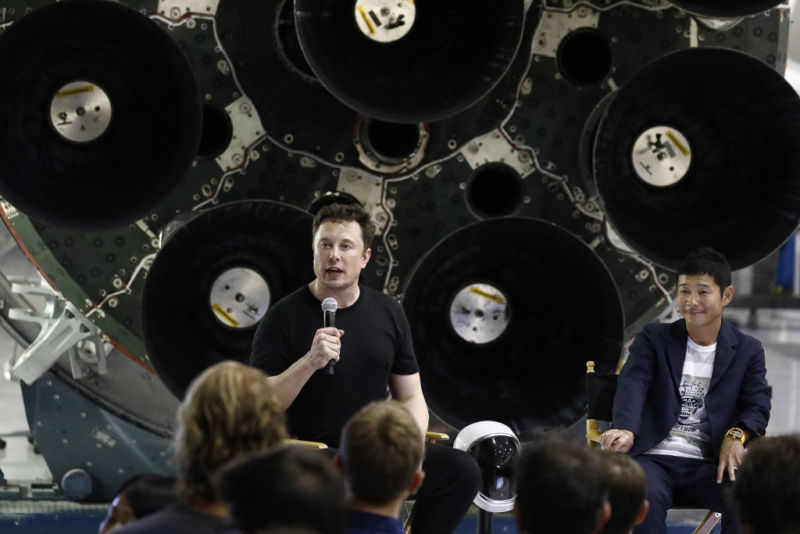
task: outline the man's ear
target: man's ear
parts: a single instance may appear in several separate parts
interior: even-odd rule
[[[361,269],[365,268],[371,256],[371,248],[367,248],[364,252],[363,257],[362,255]]]
[[[341,455],[342,454],[337,454],[334,458],[333,462],[335,466],[339,471],[341,474],[343,471],[343,459]]]
[[[725,307],[731,302],[733,294],[734,291],[732,286],[729,285],[723,290],[722,295],[722,306]]]
[[[408,494],[413,495],[419,488],[422,484],[424,480],[425,476],[425,472],[420,468],[413,476],[411,481],[408,487]]]
[[[610,503],[606,500],[603,504],[598,522],[594,529],[592,530],[592,534],[596,534],[602,531],[606,524],[610,520],[612,511]]]
[[[636,517],[634,525],[637,526],[643,523],[649,510],[649,500],[645,499]]]

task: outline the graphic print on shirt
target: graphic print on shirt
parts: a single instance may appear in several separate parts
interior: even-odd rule
[[[680,415],[666,438],[647,453],[702,459],[709,459],[713,455],[710,439],[710,429],[705,406],[705,399],[709,389],[716,350],[716,346],[698,346],[689,339],[680,384],[678,389],[681,404]]]
[[[687,419],[692,417],[697,412],[704,407],[705,394],[708,386],[708,380],[703,380],[696,377],[690,377],[684,376],[679,390],[682,402],[680,419]]]

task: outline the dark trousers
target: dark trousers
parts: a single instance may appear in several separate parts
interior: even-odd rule
[[[450,534],[457,528],[481,487],[481,474],[478,465],[470,455],[462,451],[441,445],[427,444],[422,468],[425,473],[424,482],[415,495],[414,514],[412,526],[412,534]]]
[[[738,527],[734,509],[729,501],[728,490],[731,484],[726,474],[721,485],[716,482],[717,463],[699,460],[663,455],[640,455],[635,458],[645,471],[648,479],[647,497],[650,507],[644,522],[634,530],[634,534],[663,534],[667,533],[666,522],[667,510],[674,507],[706,508],[722,514],[722,534],[738,534]]]

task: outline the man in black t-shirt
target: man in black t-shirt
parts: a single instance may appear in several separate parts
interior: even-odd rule
[[[337,347],[340,351],[333,375],[316,372],[312,373],[293,402],[286,409],[291,433],[303,439],[326,442],[329,446],[338,446],[340,432],[351,416],[361,408],[373,401],[387,399],[387,383],[391,388],[393,380],[412,383],[405,397],[395,386],[392,392],[396,398],[417,403],[418,413],[414,416],[420,426],[427,426],[427,409],[421,391],[417,391],[419,378],[408,323],[399,303],[371,288],[361,285],[359,298],[350,306],[336,311],[336,327],[345,334]],[[272,376],[278,376],[298,360],[297,356],[307,353],[310,339],[314,339],[322,320],[320,303],[308,287],[302,287],[274,305],[255,338],[250,363]]]
[[[375,231],[368,215],[360,206],[333,204],[319,209],[313,223],[314,280],[271,307],[256,331],[250,363],[268,372],[281,406],[286,409],[291,433],[299,438],[320,441],[337,446],[342,427],[354,413],[370,402],[392,396],[412,413],[424,436],[428,423],[428,410],[423,394],[409,326],[401,306],[392,298],[358,283],[360,273],[370,259],[371,251],[368,247]],[[417,495],[414,534],[446,534],[456,528],[480,487],[480,472],[472,458],[461,451],[438,446],[427,446],[425,463],[426,480]],[[329,296],[337,300],[336,327],[322,328],[321,302]],[[332,359],[336,364],[334,375],[328,375],[320,371]]]

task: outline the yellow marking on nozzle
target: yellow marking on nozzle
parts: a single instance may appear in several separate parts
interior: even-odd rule
[[[213,304],[212,309],[228,321],[231,325],[235,327],[239,325],[239,322],[237,321],[224,310],[217,304]]]
[[[471,287],[470,292],[474,293],[496,302],[499,304],[505,304],[504,299],[498,295],[494,295],[486,292],[476,287]]]
[[[89,92],[93,92],[94,86],[92,85],[87,85],[87,86],[66,90],[58,92],[56,96],[59,98],[70,96],[77,94]]]
[[[683,146],[680,142],[674,135],[671,131],[667,131],[666,134],[669,139],[674,143],[683,154],[684,156],[688,156],[689,152],[687,148]]]
[[[367,26],[371,34],[374,34],[375,32],[374,28],[366,12],[364,11],[363,7],[359,6],[358,10]]]

